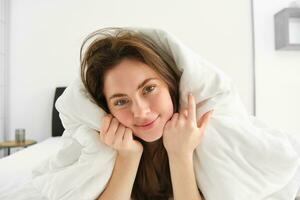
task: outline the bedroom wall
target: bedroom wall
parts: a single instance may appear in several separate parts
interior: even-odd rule
[[[271,127],[295,133],[300,135],[300,119],[299,115],[300,111],[300,81],[299,77],[300,71],[300,50],[296,51],[282,51],[275,50],[274,35],[274,22],[273,18],[274,14],[284,8],[288,7],[294,1],[288,0],[263,0],[265,1],[254,0],[254,18],[255,24],[254,28],[255,34],[255,57],[256,79],[256,95],[257,117],[268,123]],[[300,31],[296,32],[291,32],[292,35],[300,39]],[[298,4],[300,7],[300,1],[298,0]]]
[[[6,107],[7,99],[7,85],[8,87],[7,80],[7,61],[8,53],[7,46],[8,20],[8,0],[0,0],[0,141],[4,141],[4,134],[6,129],[7,115],[7,105]],[[1,153],[0,151],[0,155],[1,157]]]
[[[41,1],[35,0],[10,0],[10,13],[9,84],[9,107],[7,138],[13,138],[15,128],[25,128],[27,132],[26,137],[41,141],[51,136],[51,113],[55,86],[67,86],[79,73],[79,48],[85,36],[89,33],[102,27],[111,26],[141,26],[162,28],[173,33],[187,45],[209,60],[222,68],[235,81],[243,101],[249,113],[253,113],[252,52],[250,0],[206,1],[196,1],[190,0],[186,1],[172,0],[160,1],[156,0],[150,1],[129,0],[125,1],[118,0],[106,1],[91,0],[87,1],[79,0],[45,0]]]

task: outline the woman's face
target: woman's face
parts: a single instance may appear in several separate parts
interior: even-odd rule
[[[162,137],[164,127],[166,123],[173,115],[173,105],[169,91],[166,83],[161,79],[157,73],[144,63],[133,59],[125,59],[111,70],[109,70],[105,76],[104,83],[104,93],[107,103],[112,115],[118,119],[120,123],[127,127],[132,129],[134,135],[142,139],[147,142],[152,142],[157,140]]]

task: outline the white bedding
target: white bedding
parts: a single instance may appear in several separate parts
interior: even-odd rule
[[[59,149],[62,145],[62,141],[60,137],[52,137],[36,144],[23,149],[9,156],[0,159],[0,198],[1,200],[10,193],[22,186],[32,179],[32,170],[34,169],[46,160],[48,160],[52,155],[56,154]],[[24,193],[19,195],[25,197]],[[29,194],[27,189],[26,196]]]
[[[32,171],[44,161],[51,157],[52,155],[56,154],[58,150],[62,147],[63,140],[59,137],[52,138],[47,139],[44,141],[37,144],[24,149],[4,158],[0,159],[0,199],[3,200],[8,199],[6,200],[17,199],[21,200],[23,199],[40,200],[44,199],[47,200],[48,198],[41,196],[40,190],[39,192],[33,186],[31,182]],[[289,139],[299,154],[300,154],[300,137],[296,135],[289,135]],[[298,171],[298,178],[295,179],[295,181],[300,182],[300,174]],[[300,190],[298,194],[300,197]]]

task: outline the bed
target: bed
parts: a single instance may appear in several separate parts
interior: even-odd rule
[[[27,181],[31,179],[31,174],[33,169],[41,163],[46,160],[57,152],[62,145],[61,137],[51,137],[41,142],[26,148],[11,155],[0,159],[0,194],[6,193],[15,188],[26,183]]]
[[[52,114],[52,136],[48,138],[41,142],[18,151],[11,155],[0,159],[0,200],[2,195],[8,193],[15,189],[24,185],[27,181],[31,180],[32,174],[32,170],[38,166],[43,162],[51,157],[51,156],[56,154],[63,144],[61,137],[63,133],[64,129],[60,119],[59,114],[54,105],[58,97],[62,94],[66,87],[57,87],[55,90],[53,105]]]

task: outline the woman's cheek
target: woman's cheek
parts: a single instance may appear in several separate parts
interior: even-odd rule
[[[124,110],[120,111],[116,111],[114,114],[114,117],[122,124],[126,127],[129,127],[130,129],[131,123],[130,113],[128,111]]]
[[[159,101],[155,101],[158,102],[159,102],[157,106],[159,107],[158,109],[164,114],[167,119],[171,118],[173,114],[174,110],[173,107],[173,103],[169,92],[167,91],[166,91],[160,95]]]

